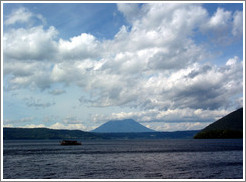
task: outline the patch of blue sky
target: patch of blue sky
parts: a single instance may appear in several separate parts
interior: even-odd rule
[[[216,35],[207,34],[203,32],[201,32],[198,27],[197,29],[193,30],[194,32],[191,36],[191,37],[195,43],[199,45],[203,45],[209,52],[213,54],[212,56],[208,56],[204,61],[208,61],[211,62],[211,61],[219,66],[223,65],[233,56],[237,56],[241,61],[243,58],[243,41],[242,37],[240,37],[236,39],[232,37],[233,38],[230,38],[231,34],[227,35],[228,40],[221,43],[222,42],[216,42]],[[201,5],[207,10],[209,16],[213,16],[216,12],[218,8],[222,8],[226,11],[231,11],[233,15],[236,11],[243,11],[243,3],[205,3]]]
[[[208,12],[211,17],[215,12],[216,12],[218,8],[223,8],[225,10],[234,12],[235,11],[242,11],[243,9],[243,3],[228,3],[230,2],[226,3],[227,2],[223,3],[216,3],[210,2],[212,3],[205,3],[201,5],[206,9],[207,9]]]
[[[4,124],[8,124],[9,123],[5,121],[8,120],[17,120],[21,118],[25,118],[30,116],[30,115],[34,116],[34,110],[31,109],[26,107],[23,100],[23,92],[26,92],[26,90],[18,90],[18,92],[4,92],[3,95],[3,106],[4,104],[3,111],[3,118]]]
[[[45,118],[45,117],[56,114],[56,120],[50,121],[51,124],[57,122],[63,117],[65,112],[65,108],[69,107],[69,102],[65,103],[66,104],[62,103],[58,99],[53,96],[41,94],[37,92],[31,92],[28,90],[23,89],[19,89],[18,92],[12,93],[4,92],[4,98],[3,102],[4,106],[3,111],[4,115],[3,116],[4,124],[7,125],[9,120],[11,121],[20,120],[24,118],[33,118],[34,120],[29,123],[27,122],[23,122],[19,121],[19,126],[24,126],[35,122],[36,125],[42,124],[42,122]]]
[[[20,7],[25,7],[35,14],[42,14],[47,21],[46,26],[54,26],[59,32],[59,37],[64,39],[68,39],[72,37],[80,35],[82,33],[86,33],[94,35],[97,39],[112,39],[119,30],[121,26],[125,21],[122,14],[117,11],[116,4],[110,3],[83,3],[83,5],[76,3],[26,3],[24,4],[12,4],[9,8],[7,5],[4,9],[6,13],[5,15],[10,13],[11,11]]]
[[[219,46],[213,45],[215,46],[210,46],[213,44],[207,45],[211,47],[206,47],[208,51],[210,51],[211,54],[207,54],[209,55],[202,61],[207,62],[209,62],[214,64],[218,66],[222,66],[225,65],[228,60],[235,57],[238,57],[238,61],[243,61],[243,46],[239,45],[239,43],[235,43],[237,44],[233,44],[230,46],[223,46],[223,48],[222,48]]]
[[[123,111],[124,109],[124,112],[130,112],[139,111],[139,109],[130,108],[117,106],[105,107],[104,108],[100,107],[91,106],[92,103],[85,103],[87,102],[82,103],[78,100],[82,97],[86,99],[90,99],[90,93],[86,92],[83,91],[82,88],[75,86],[70,85],[70,86],[65,88],[66,92],[66,93],[56,96],[51,96],[49,97],[53,97],[56,103],[57,104],[53,106],[48,109],[52,111],[54,115],[58,110],[63,116],[63,113],[69,113],[69,115],[74,116],[78,116],[79,118],[80,119],[84,121],[89,120],[88,116],[96,114],[103,115],[107,115],[113,113],[118,113]]]

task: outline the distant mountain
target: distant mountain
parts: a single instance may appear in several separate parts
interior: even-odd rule
[[[99,139],[100,137],[92,133],[86,132],[79,130],[57,130],[45,128],[3,128],[3,139]]]
[[[227,115],[211,124],[196,134],[194,138],[198,139],[207,138],[243,138],[243,108],[241,108]]]
[[[45,128],[3,128],[3,139],[6,140],[35,140],[39,139],[43,140],[44,139],[69,139],[74,140],[72,139],[89,140],[119,140],[142,139],[192,139],[194,136],[198,131],[199,130],[187,131],[164,132],[144,132],[132,133],[134,132],[126,133],[94,133],[86,132],[78,130],[57,130]]]
[[[148,132],[155,132],[155,131],[148,128],[131,119],[126,119],[124,120],[115,120],[109,121],[106,123],[91,131],[91,132],[102,133],[131,133]]]

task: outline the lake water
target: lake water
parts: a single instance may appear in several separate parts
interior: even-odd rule
[[[14,141],[8,140],[3,142],[3,178],[6,179],[243,179],[243,140],[196,140],[192,139],[188,140],[177,140],[171,139],[169,140],[125,140],[118,141],[114,140],[90,141],[82,141],[82,145],[78,146],[61,146],[57,140],[29,140]]]

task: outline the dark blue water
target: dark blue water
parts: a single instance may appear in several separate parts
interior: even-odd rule
[[[145,140],[107,141],[82,141],[82,146],[63,146],[59,145],[59,141],[54,140],[10,141],[4,141],[3,148],[3,178],[6,179],[243,179],[243,140],[192,140]]]

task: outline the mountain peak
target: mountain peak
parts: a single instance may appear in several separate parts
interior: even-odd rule
[[[122,120],[112,120],[107,122],[95,129],[90,132],[108,133],[128,133],[151,132],[155,132],[155,131],[148,128],[140,124],[132,119],[126,119]]]

